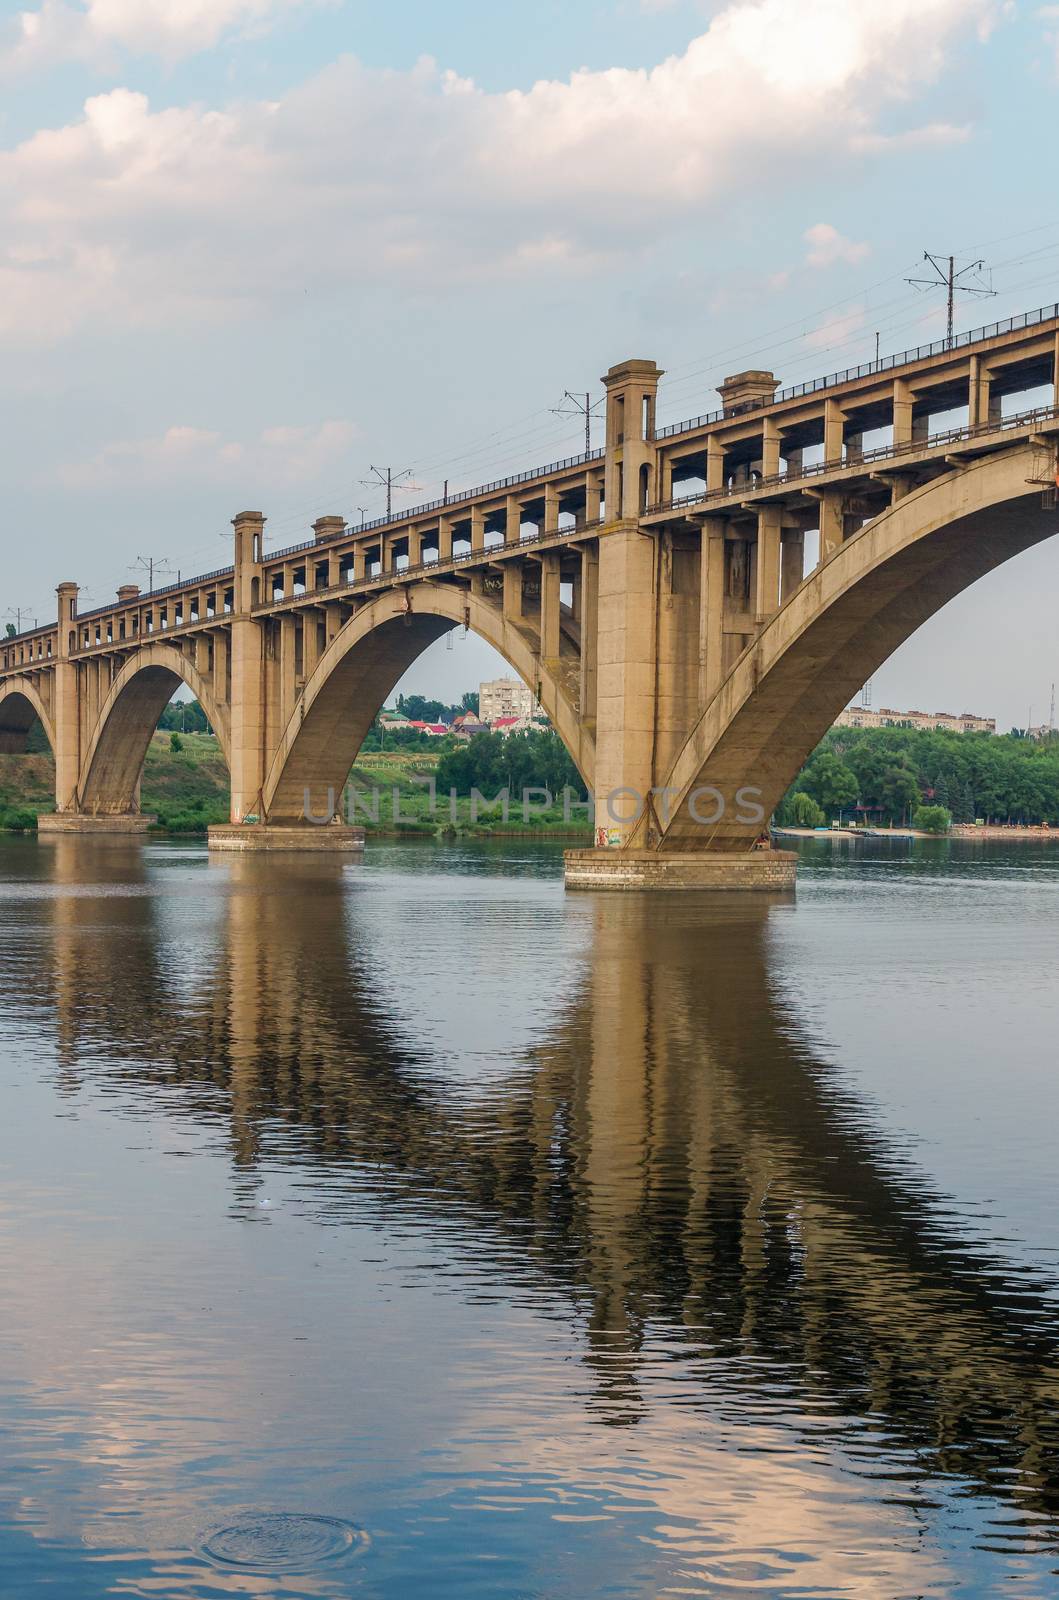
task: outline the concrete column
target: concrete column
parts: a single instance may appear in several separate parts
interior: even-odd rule
[[[787,475],[793,478],[800,476],[803,471],[803,459],[804,451],[800,448],[788,450],[786,457],[786,467]]]
[[[723,488],[725,479],[724,466],[724,450],[722,444],[711,434],[707,437],[706,448],[706,468],[705,479],[707,493]]]
[[[71,581],[58,585],[57,657],[54,669],[54,687],[53,718],[56,743],[55,756],[55,797],[57,812],[77,810],[77,786],[80,774],[81,746],[77,669],[70,657],[70,636],[76,626],[76,602],[79,586]]]
[[[775,418],[769,417],[763,420],[761,469],[763,477],[771,477],[777,475],[780,469],[780,438],[778,425]]]
[[[234,519],[235,539],[235,572],[231,634],[231,822],[240,824],[246,815],[259,813],[264,775],[264,665],[263,624],[250,615],[253,578],[262,579],[260,556],[265,517],[259,512],[242,512]]]
[[[969,361],[968,394],[968,415],[969,425],[973,427],[987,421],[989,417],[990,372],[978,355],[972,354]]]
[[[699,628],[699,668],[700,706],[704,709],[719,688],[723,678],[723,620],[725,577],[725,519],[718,517],[705,517],[702,522],[701,538]]]
[[[758,623],[766,622],[779,608],[781,549],[781,506],[768,506],[759,509],[757,547],[755,606],[755,618]]]
[[[302,613],[303,633],[302,668],[304,680],[308,681],[316,667],[320,656],[319,637],[319,628],[321,613],[314,607]]]
[[[622,843],[630,837],[654,779],[656,640],[655,543],[634,529],[612,532],[599,540],[598,595],[598,652],[596,722],[596,827],[609,833],[608,843]]]
[[[585,474],[585,501],[584,520],[587,525],[598,521],[600,517],[602,493],[602,485],[599,473],[590,471]]]
[[[597,682],[598,606],[598,574],[599,560],[597,546],[583,548],[581,554],[580,607],[581,635],[581,663],[579,705],[582,721],[594,726],[596,714]]]
[[[673,497],[673,466],[671,456],[659,450],[658,455],[658,478],[656,499],[659,504],[667,504]]]
[[[911,444],[913,440],[913,408],[914,400],[910,384],[905,380],[899,378],[894,380],[893,389],[893,444],[895,448]]]
[[[503,565],[502,611],[505,619],[516,623],[521,622],[523,615],[523,570],[521,561],[507,560]]]
[[[333,549],[328,552],[328,562],[327,583],[329,588],[338,586],[341,582],[341,569],[342,563],[341,554]]]
[[[230,691],[229,668],[229,636],[226,630],[219,628],[213,632],[213,665],[212,684],[214,696],[219,705],[226,705],[229,701]]]
[[[541,567],[540,653],[543,662],[557,662],[560,654],[561,558],[557,550],[543,555]]]
[[[829,462],[840,462],[843,454],[843,432],[845,415],[834,400],[826,399],[824,405],[824,461]]]
[[[559,516],[559,495],[557,487],[552,484],[546,484],[544,490],[544,502],[543,525],[542,531],[552,532],[557,529]]]
[[[605,488],[607,522],[638,516],[641,498],[641,474],[646,471],[648,478],[648,497],[653,495],[652,478],[656,454],[654,442],[654,411],[658,381],[663,374],[653,361],[631,360],[613,366],[602,379],[607,393]]]
[[[804,531],[792,528],[785,528],[782,533],[781,584],[781,604],[786,601],[803,580],[804,572]]]
[[[438,537],[438,556],[439,562],[446,562],[451,561],[453,548],[453,534],[451,518],[443,515],[439,518]]]
[[[362,541],[354,546],[353,561],[353,582],[363,581],[367,575],[367,543]]]
[[[279,620],[279,675],[281,735],[292,715],[297,696],[296,677],[296,639],[297,621],[293,614],[283,614]]]
[[[485,512],[481,506],[472,506],[470,514],[470,537],[471,549],[476,552],[484,549],[485,539]]]
[[[842,507],[842,490],[820,490],[819,519],[820,549],[819,560],[821,564],[842,544],[844,535],[844,515]]]
[[[517,544],[520,538],[521,528],[521,506],[517,497],[509,494],[506,498],[505,509],[505,544]]]

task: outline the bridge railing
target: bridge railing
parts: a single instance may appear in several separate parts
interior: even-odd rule
[[[957,443],[996,433],[1027,428],[1037,423],[1059,419],[1059,406],[1037,408],[980,424],[948,430],[898,446],[886,445],[848,455],[839,460],[822,461],[781,473],[758,477],[736,485],[726,485],[716,489],[699,491],[651,504],[647,510],[648,515],[700,503],[731,499],[743,493],[750,494],[831,472],[887,460],[898,460],[905,456],[948,447]]]
[[[306,589],[298,594],[259,602],[253,609],[254,614],[273,611],[289,603],[323,600],[330,596],[355,592],[382,583],[391,583],[489,559],[493,556],[512,553],[547,542],[583,537],[602,526],[603,518],[590,522],[579,522],[570,527],[545,529],[511,542],[502,542],[472,550],[462,551],[444,559],[418,563],[400,568],[390,568],[350,582],[344,582],[317,589]]]
[[[227,567],[191,578],[179,580],[159,588],[143,592],[124,602],[114,601],[82,612],[78,610],[74,620],[78,623],[102,616],[121,612],[152,603],[158,599],[186,593],[192,594],[205,585],[234,577],[234,566]]]
[[[399,515],[374,519],[343,530],[321,541],[310,540],[265,553],[263,560],[268,563],[317,548],[324,548],[337,540],[391,527],[398,527],[439,510],[457,510],[482,497],[518,486],[552,474],[604,459],[605,449],[596,449],[499,479],[483,485],[404,509]]]
[[[727,420],[734,421],[772,405],[801,397],[940,355],[1013,332],[1059,318],[1059,302],[1036,310],[1019,314],[983,327],[956,335],[951,339],[941,339],[822,377],[805,381],[778,391],[775,395],[741,405],[737,414],[725,413],[723,408],[655,430],[655,441]]]
[[[0,673],[7,674],[30,671],[53,662],[57,654],[58,642],[58,630],[55,622],[0,638]],[[28,646],[30,653],[28,659],[21,661],[10,658]]]

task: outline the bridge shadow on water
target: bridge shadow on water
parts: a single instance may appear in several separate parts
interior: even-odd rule
[[[250,1203],[259,1166],[277,1161],[298,1176],[305,1210],[326,1223],[431,1224],[477,1293],[529,1297],[577,1327],[590,1380],[584,1402],[601,1426],[635,1428],[655,1401],[648,1374],[656,1359],[684,1362],[681,1404],[790,1419],[835,1443],[904,1505],[928,1507],[943,1483],[1010,1507],[999,1547],[1059,1545],[1059,1358],[1053,1282],[971,1245],[942,1196],[873,1129],[871,1116],[784,1005],[776,979],[776,922],[787,908],[752,896],[710,903],[606,895],[567,903],[575,976],[517,1057],[495,1063],[483,1081],[450,1078],[425,1017],[421,1040],[379,976],[379,881],[325,861],[291,868],[257,858],[210,865],[182,856],[56,841],[33,939],[8,950],[8,981],[56,1036],[59,1087],[71,1092],[87,1082],[215,1129],[231,1152],[234,1208]],[[415,928],[395,920],[388,955],[416,981]],[[480,1031],[469,981],[462,1035],[471,1050]],[[482,955],[480,930],[468,929],[469,962]],[[534,980],[513,970],[512,993]]]

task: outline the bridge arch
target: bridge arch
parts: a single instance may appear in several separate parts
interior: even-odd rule
[[[594,745],[558,675],[545,668],[531,638],[503,616],[500,607],[475,594],[433,582],[417,582],[404,590],[386,591],[357,611],[326,649],[305,687],[283,734],[266,777],[262,799],[264,817],[273,822],[301,820],[308,793],[314,813],[324,808],[329,790],[336,798],[341,792],[357,754],[386,696],[427,646],[455,627],[464,625],[488,642],[533,690],[586,783],[591,786],[594,767]]]
[[[102,705],[83,760],[78,791],[79,809],[91,814],[125,814],[138,808],[138,788],[149,742],[166,705],[182,681],[197,698],[217,736],[226,761],[230,762],[228,709],[218,704],[206,679],[176,646],[155,642],[138,648],[117,674]]]
[[[25,749],[25,739],[34,722],[39,719],[54,753],[56,742],[52,718],[37,688],[28,677],[20,676],[0,683],[0,753],[19,753]]]
[[[630,843],[666,850],[697,848],[734,851],[750,849],[762,825],[755,820],[740,821],[736,793],[746,785],[758,790],[766,818],[774,810],[803,763],[856,691],[905,640],[950,600],[997,566],[1059,531],[1059,514],[1044,508],[1042,491],[1055,480],[1055,444],[1029,441],[1019,447],[966,464],[908,494],[863,527],[800,585],[783,607],[742,654],[692,730],[667,776],[670,822],[649,840],[645,813]],[[715,822],[703,822],[718,808],[713,796],[694,799],[695,790],[709,786],[725,798],[725,814]]]

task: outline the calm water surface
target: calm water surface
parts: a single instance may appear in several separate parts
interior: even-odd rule
[[[0,843],[0,1596],[468,1598],[1054,1596],[1059,1566],[1059,984],[1059,847],[902,846],[856,857],[832,841],[807,844],[797,902],[563,895],[560,852],[548,846],[377,846],[357,865],[210,860],[197,846]]]

